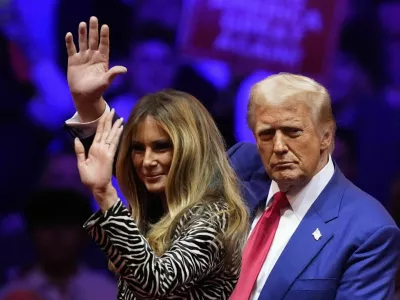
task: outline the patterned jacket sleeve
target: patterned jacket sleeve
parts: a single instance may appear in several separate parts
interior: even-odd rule
[[[185,286],[189,287],[202,279],[219,265],[221,261],[222,242],[217,238],[225,226],[226,217],[224,213],[216,214],[222,207],[217,204],[207,204],[212,208],[207,210],[214,213],[204,213],[201,217],[197,218],[182,230],[179,237],[174,240],[169,250],[160,257],[153,252],[145,238],[140,233],[137,226],[123,203],[119,201],[109,210],[103,214],[99,211],[90,218],[84,226],[91,236],[100,246],[114,265],[121,277],[121,281],[125,281],[131,291],[139,297],[144,298],[158,298],[168,295],[176,289]]]

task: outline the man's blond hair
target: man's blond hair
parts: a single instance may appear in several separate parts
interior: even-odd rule
[[[315,124],[319,125],[332,124],[334,134],[336,125],[332,110],[330,96],[325,87],[309,77],[287,73],[280,73],[278,74],[272,75],[254,85],[251,90],[247,113],[247,121],[250,128],[254,131],[255,119],[254,121],[256,107],[268,104],[279,104],[289,100],[303,101],[309,108],[313,116]]]

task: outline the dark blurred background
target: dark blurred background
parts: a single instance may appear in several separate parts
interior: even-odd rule
[[[80,226],[97,207],[80,182],[71,140],[63,125],[75,112],[66,81],[67,59],[64,42],[66,32],[71,31],[76,35],[78,24],[93,15],[111,28],[111,65],[126,65],[129,73],[116,79],[105,95],[107,102],[126,118],[138,99],[147,93],[170,87],[185,91],[197,97],[213,115],[229,146],[239,141],[254,141],[245,121],[245,112],[251,85],[270,74],[285,71],[309,75],[325,85],[331,94],[338,127],[334,157],[345,175],[362,189],[374,196],[391,212],[396,221],[400,222],[400,1],[392,0],[181,0],[0,0],[0,178],[1,187],[0,216],[0,299],[65,299],[115,299],[116,288],[115,279],[107,270],[107,263],[101,252],[87,239]]]

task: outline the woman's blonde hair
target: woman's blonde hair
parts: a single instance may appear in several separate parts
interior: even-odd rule
[[[222,239],[227,256],[227,261],[231,260],[234,251],[239,247],[243,247],[246,237],[248,228],[248,214],[247,209],[241,198],[238,180],[227,158],[223,139],[214,121],[209,113],[196,98],[186,93],[173,90],[163,90],[163,91],[145,96],[137,103],[126,125],[118,156],[116,172],[119,185],[129,204],[134,219],[140,230],[146,237],[153,250],[160,256],[170,247],[172,235],[180,218],[191,208],[196,204],[214,201],[224,201],[226,206],[224,213],[228,213],[228,219]],[[168,210],[164,216],[147,230],[149,225],[146,214],[148,202],[152,196],[148,193],[142,182],[139,180],[132,162],[131,145],[139,124],[148,116],[154,118],[169,136],[173,147],[173,157],[167,180],[165,193]]]

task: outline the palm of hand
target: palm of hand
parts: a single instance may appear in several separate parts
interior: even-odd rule
[[[97,51],[87,50],[87,51],[70,56],[68,60],[68,81],[72,95],[85,95],[85,97],[89,97],[97,100],[103,93],[108,86],[108,82],[105,77],[108,70],[108,61],[105,56]]]
[[[100,37],[98,30],[98,19],[93,16],[90,20],[89,38],[87,35],[87,24],[82,22],[79,26],[79,53],[73,41],[73,37],[71,33],[67,33],[65,40],[68,54],[68,82],[71,93],[75,100],[95,101],[99,100],[101,96],[116,76],[127,71],[125,67],[121,66],[115,66],[109,70],[109,28],[105,25],[101,26]]]
[[[110,153],[107,149],[100,144],[94,143],[91,147],[89,151],[88,156],[85,161],[78,161],[78,167],[82,183],[88,187],[92,190],[99,190],[107,186],[111,183],[112,171],[114,157],[114,153]]]
[[[101,191],[108,187],[111,183],[113,164],[116,151],[123,128],[122,123],[122,119],[117,120],[112,126],[114,111],[113,109],[112,111],[103,115],[100,119],[94,139],[87,156],[85,154],[85,150],[83,145],[77,138],[75,141],[75,150],[77,155],[78,167],[82,183],[93,191]]]

